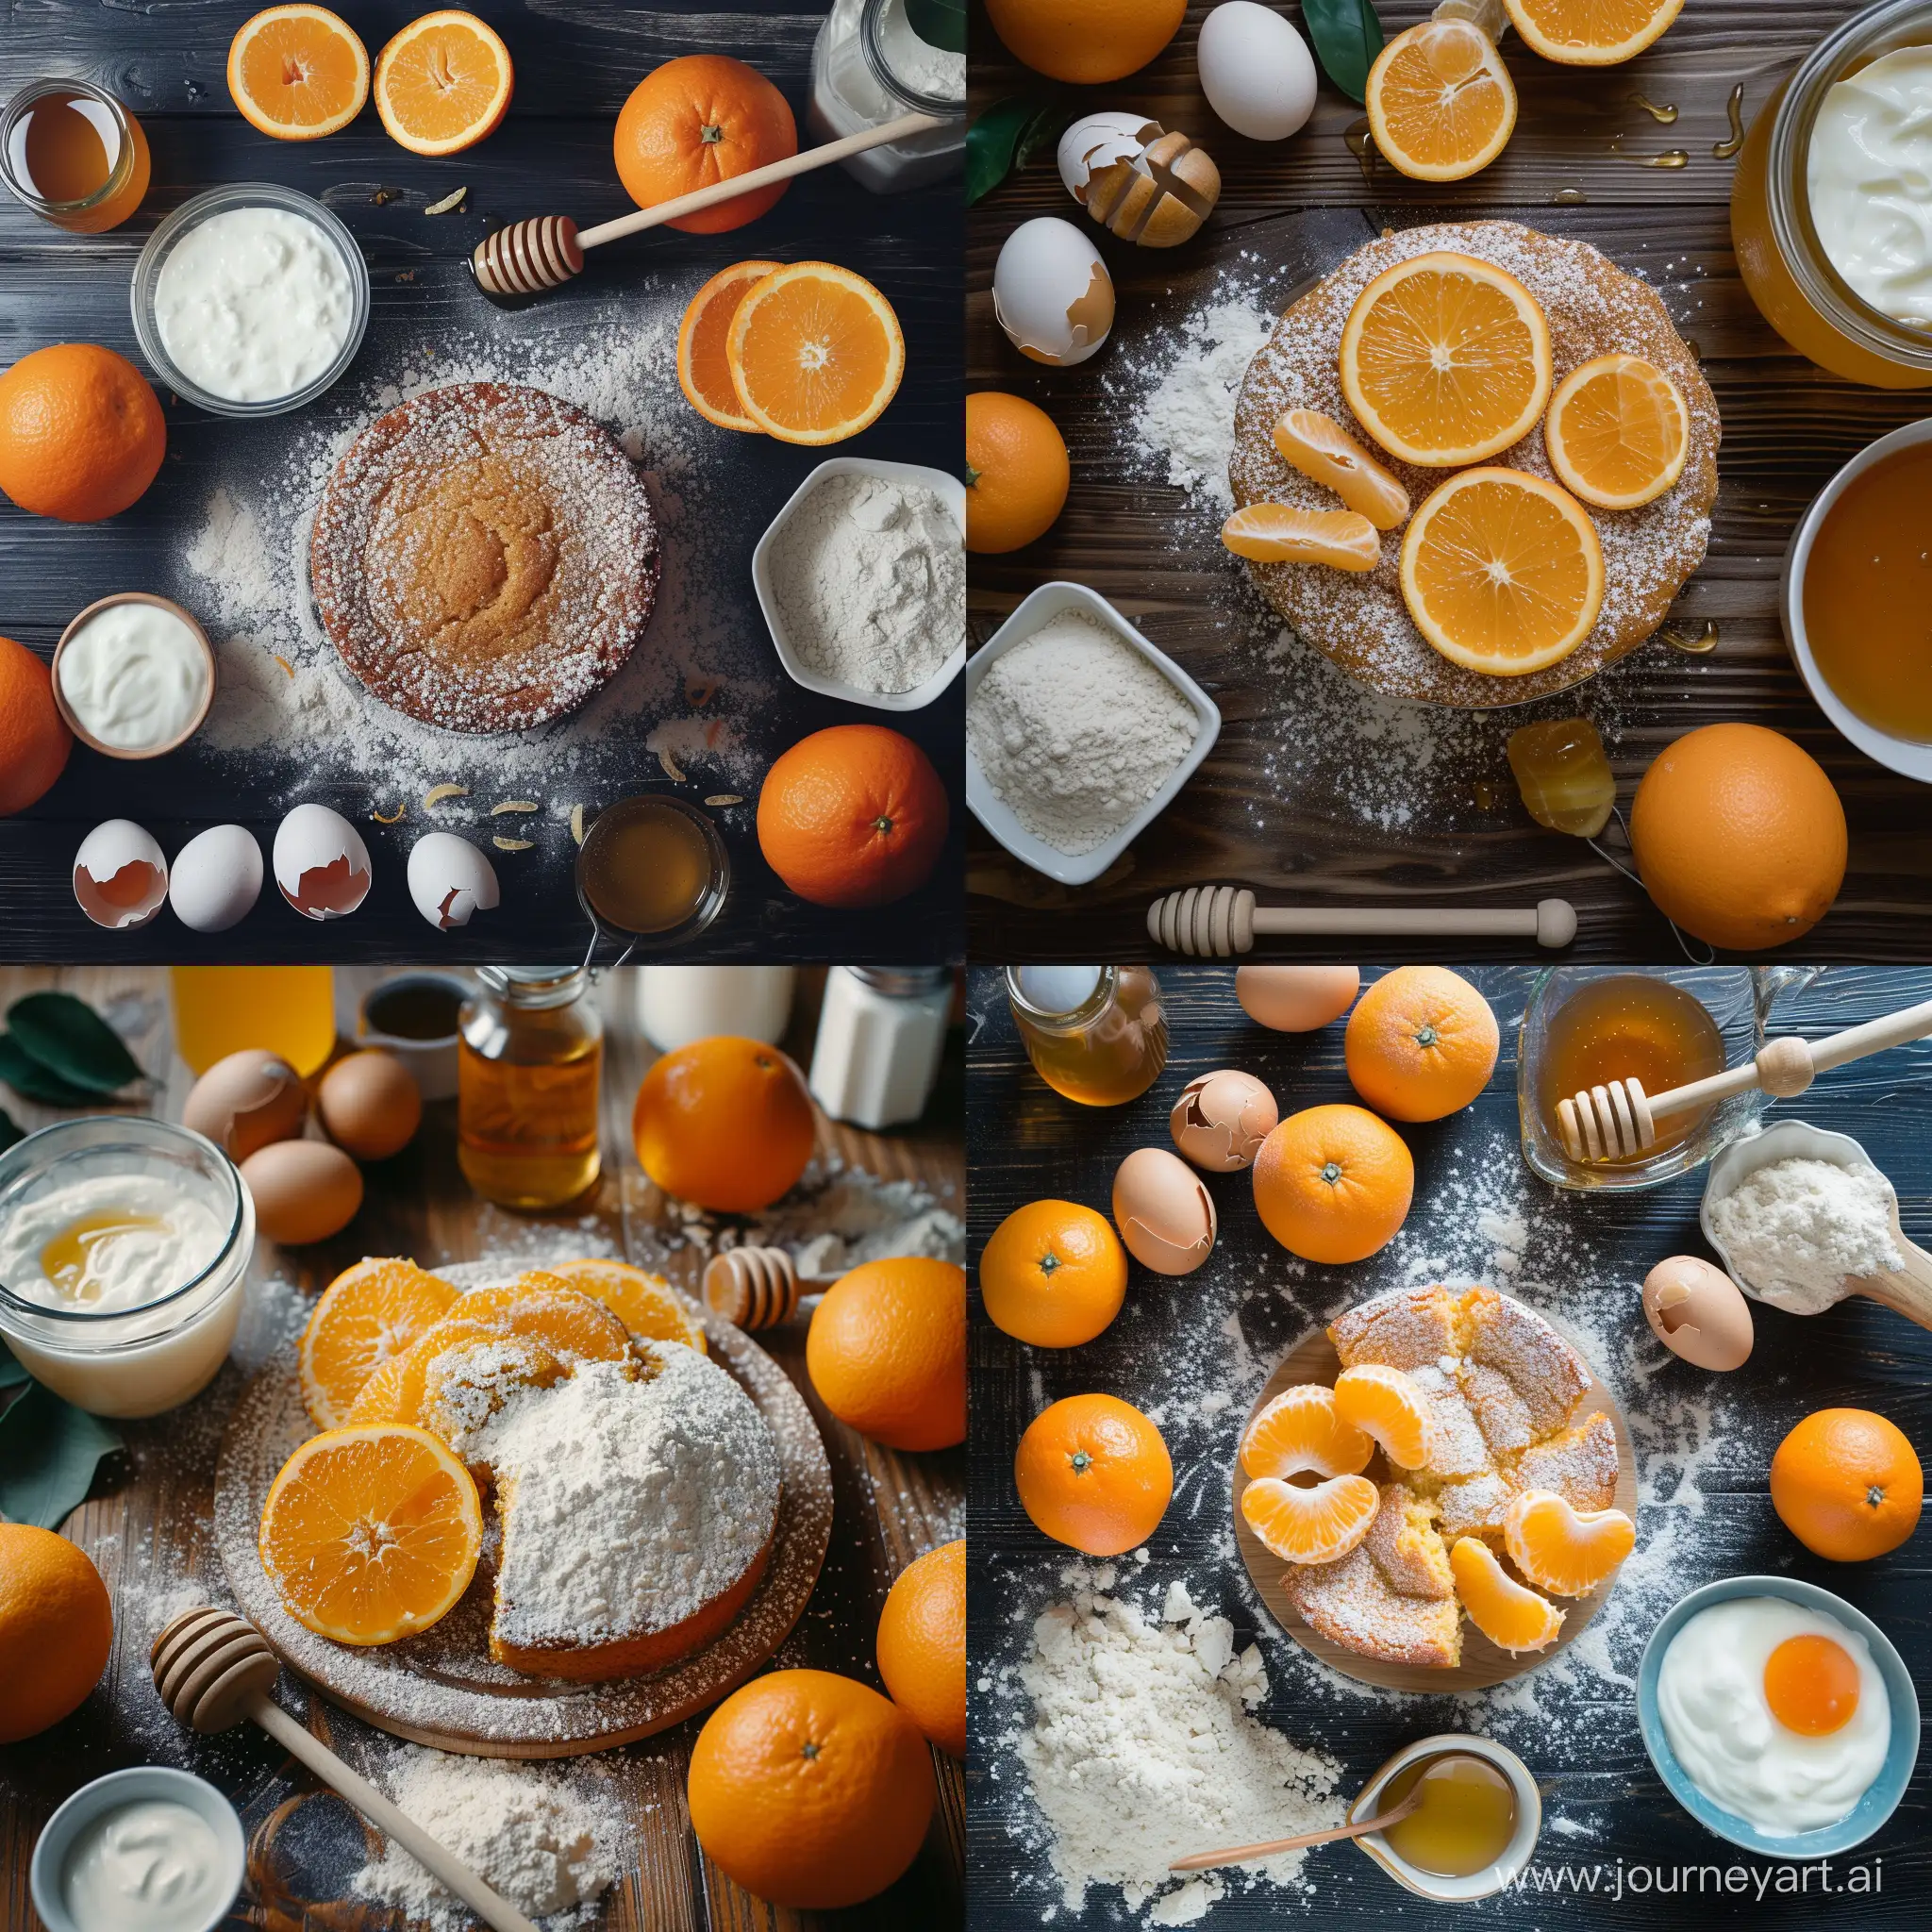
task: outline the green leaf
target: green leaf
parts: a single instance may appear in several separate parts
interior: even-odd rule
[[[967,50],[967,13],[965,0],[906,0],[907,18],[917,37],[930,45],[963,55]]]
[[[1386,40],[1372,0],[1303,0],[1304,21],[1322,66],[1332,83],[1349,98],[1358,103],[1363,101],[1367,75]]]
[[[0,1153],[25,1138],[25,1131],[4,1109],[0,1109]]]
[[[94,1107],[102,1096],[90,1090],[75,1087],[31,1056],[10,1033],[0,1033],[0,1079],[24,1098],[51,1106],[68,1108]]]
[[[123,1438],[110,1424],[74,1407],[37,1383],[27,1389],[0,1418],[0,1517],[54,1530],[87,1497],[100,1458],[123,1447]]]
[[[969,205],[983,199],[1004,181],[1012,169],[1031,158],[1050,133],[1057,134],[1059,116],[1059,91],[1055,87],[1004,99],[987,109],[972,125],[966,137],[966,199]]]
[[[97,1094],[109,1094],[144,1076],[120,1036],[85,1002],[68,993],[47,991],[28,994],[12,1003],[6,1017],[10,1034],[30,1056],[71,1085]]]

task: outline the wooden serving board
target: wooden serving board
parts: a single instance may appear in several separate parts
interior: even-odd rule
[[[1238,1504],[1247,1480],[1237,1462],[1231,1477],[1232,1514],[1236,1537],[1254,1584],[1273,1616],[1293,1641],[1344,1676],[1381,1688],[1421,1693],[1452,1694],[1481,1690],[1522,1674],[1549,1660],[1574,1641],[1593,1619],[1616,1586],[1615,1573],[1586,1598],[1556,1600],[1565,1614],[1561,1634],[1547,1650],[1518,1655],[1499,1649],[1464,1618],[1461,1664],[1446,1670],[1381,1660],[1357,1654],[1308,1626],[1279,1586],[1286,1563],[1268,1550],[1246,1524]],[[1342,1365],[1324,1328],[1315,1328],[1297,1341],[1263,1388],[1241,1429],[1243,1439],[1257,1412],[1290,1386],[1312,1381],[1332,1385]],[[1565,1335],[1583,1357],[1591,1378],[1575,1412],[1578,1421],[1599,1408],[1611,1418],[1619,1446],[1619,1473],[1613,1506],[1636,1520],[1638,1487],[1633,1441],[1624,1413],[1574,1336]],[[1379,1483],[1391,1475],[1378,1449],[1366,1473]],[[1539,1309],[1561,1334],[1562,1325]]]
[[[387,1647],[358,1649],[320,1637],[291,1618],[262,1569],[256,1539],[267,1488],[289,1453],[315,1432],[304,1407],[293,1348],[279,1353],[242,1391],[223,1440],[217,1467],[214,1518],[218,1549],[239,1608],[258,1625],[288,1667],[343,1707],[382,1730],[445,1751],[499,1757],[551,1758],[602,1750],[659,1733],[714,1704],[750,1677],[785,1641],[811,1596],[828,1548],[833,1510],[832,1478],[823,1441],[802,1395],[764,1350],[733,1326],[705,1316],[711,1359],[734,1376],[766,1419],[779,1454],[782,1490],[771,1559],[751,1603],[721,1638],[659,1674],[590,1684],[525,1676],[491,1660],[486,1644],[495,1575],[493,1524],[475,1578],[459,1604],[434,1628]]]

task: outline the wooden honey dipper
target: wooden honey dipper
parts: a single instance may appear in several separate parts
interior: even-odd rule
[[[828,1288],[836,1277],[801,1277],[790,1254],[777,1247],[739,1247],[724,1251],[708,1261],[702,1281],[707,1306],[717,1315],[745,1330],[759,1330],[778,1325],[791,1319],[797,1311],[805,1290]]]
[[[150,1652],[154,1677],[163,1703],[176,1719],[200,1734],[221,1732],[246,1719],[256,1724],[401,1845],[496,1932],[539,1932],[539,1928],[275,1704],[270,1694],[279,1675],[280,1661],[256,1626],[233,1612],[204,1605],[175,1619],[157,1637]]]
[[[1635,1077],[1601,1084],[1557,1103],[1558,1132],[1570,1159],[1581,1163],[1626,1158],[1651,1149],[1657,1142],[1657,1121],[1708,1107],[1732,1096],[1759,1089],[1778,1100],[1795,1097],[1807,1091],[1816,1074],[1868,1056],[1932,1034],[1932,1000],[1814,1041],[1790,1037],[1769,1041],[1751,1061],[1651,1097]]]
[[[1146,925],[1151,940],[1172,950],[1193,956],[1225,958],[1251,951],[1257,935],[1365,937],[1428,937],[1533,938],[1539,946],[1557,949],[1571,944],[1578,926],[1574,908],[1564,899],[1545,899],[1532,908],[1507,909],[1393,908],[1257,908],[1253,891],[1217,886],[1191,888],[1163,896],[1150,906]]]
[[[941,117],[914,111],[872,128],[802,152],[581,231],[567,215],[523,219],[493,232],[478,244],[469,259],[475,280],[486,295],[498,300],[513,300],[550,291],[583,271],[584,251],[819,169],[862,152],[943,125]]]

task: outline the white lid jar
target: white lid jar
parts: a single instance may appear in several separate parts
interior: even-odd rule
[[[840,165],[873,192],[900,192],[943,180],[962,167],[965,138],[964,58],[929,46],[914,33],[904,0],[835,0],[813,46],[808,126],[820,143],[869,130],[911,111],[945,116],[945,125],[845,158]],[[958,62],[957,85],[950,70]]]
[[[951,974],[944,967],[841,967],[828,974],[809,1077],[811,1093],[831,1117],[871,1130],[916,1121],[924,1111],[937,1077],[952,1000]]]

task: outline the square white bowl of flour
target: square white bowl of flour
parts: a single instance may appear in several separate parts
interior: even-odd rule
[[[972,657],[966,667],[966,706],[970,716],[975,691],[997,661],[1069,611],[1106,631],[1146,661],[1194,713],[1195,728],[1191,742],[1159,785],[1123,824],[1089,850],[1071,854],[1031,832],[987,777],[968,732],[966,800],[974,817],[1002,846],[1029,866],[1066,885],[1083,885],[1102,875],[1141,832],[1166,809],[1210,753],[1221,730],[1221,712],[1207,693],[1181,667],[1137,630],[1109,602],[1086,586],[1067,580],[1041,584],[1022,602],[991,639]]]
[[[959,478],[939,469],[859,457],[839,457],[814,467],[776,515],[753,552],[752,572],[755,590],[781,664],[794,681],[814,692],[893,712],[922,709],[947,690],[965,663],[965,487]],[[840,492],[823,488],[844,477],[932,493],[942,501],[957,526],[958,545],[917,558],[922,539],[908,529],[867,531],[848,527],[853,519],[829,514]],[[794,620],[821,630],[820,654],[835,653],[889,678],[910,652],[931,657],[930,630],[958,639],[927,675],[907,689],[882,691],[812,665],[807,639],[794,629]],[[812,582],[788,588],[781,580],[787,568],[808,571]],[[908,520],[895,512],[891,522],[900,527]]]

